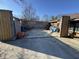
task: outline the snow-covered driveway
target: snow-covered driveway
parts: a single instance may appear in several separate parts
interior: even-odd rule
[[[18,40],[13,41],[9,41],[7,45],[7,43],[2,43],[1,41],[0,46],[0,59],[79,59],[79,53],[78,55],[79,52],[77,51],[73,48],[59,40],[54,37],[51,37],[48,33],[43,30],[37,30],[39,29],[35,30],[32,30],[28,32],[28,36],[25,37],[25,38]]]

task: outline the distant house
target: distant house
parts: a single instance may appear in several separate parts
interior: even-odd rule
[[[79,32],[79,13],[74,13],[76,14],[69,14],[70,18],[71,18],[70,20],[70,24],[71,28],[73,25],[75,28],[75,30],[74,28],[75,32]]]
[[[62,33],[59,35],[64,36],[68,36],[69,33],[74,33],[76,34],[74,35],[79,37],[79,14],[70,14],[62,16],[60,20],[54,20],[50,21],[51,26],[54,26],[60,29],[60,33]]]
[[[55,26],[55,27],[59,28],[60,21],[58,20],[54,20],[50,21],[51,26]]]

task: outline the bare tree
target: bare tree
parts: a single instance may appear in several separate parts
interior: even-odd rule
[[[35,19],[36,21],[40,21],[40,17],[38,16],[36,16]]]
[[[46,13],[43,17],[43,21],[49,21],[50,20],[48,15]]]
[[[15,2],[20,6],[21,6],[22,10],[22,18],[26,19],[27,20],[32,20],[32,18],[36,16],[35,13],[36,15],[36,10],[33,8],[31,4],[28,4],[26,0],[12,0]]]
[[[36,12],[33,8],[32,5],[29,5],[27,9],[27,6],[25,9],[24,7],[23,14],[24,18],[29,20],[33,20],[31,19],[33,18],[36,16],[35,13]]]
[[[53,16],[52,15],[51,20],[60,20],[61,16]]]

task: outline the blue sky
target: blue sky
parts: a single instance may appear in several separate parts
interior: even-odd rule
[[[75,13],[79,13],[79,0],[27,0],[28,3],[32,4],[33,8],[35,8],[38,15],[39,16],[41,17],[46,14],[50,16],[55,15],[68,14]],[[0,9],[7,9],[12,10],[14,15],[19,16],[21,15],[21,7],[19,6],[11,0],[0,0]]]
[[[13,11],[13,15],[18,16],[22,15],[21,14],[21,7],[17,5],[19,4],[17,4],[11,0],[0,0],[0,9],[11,10]]]

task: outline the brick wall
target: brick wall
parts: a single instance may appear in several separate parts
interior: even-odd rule
[[[67,37],[68,36],[68,32],[69,24],[70,16],[62,16],[61,23],[60,36],[63,37]]]

